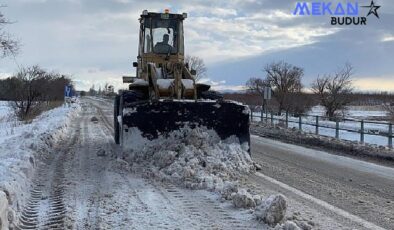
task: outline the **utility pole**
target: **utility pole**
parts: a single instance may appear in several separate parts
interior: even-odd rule
[[[263,109],[262,109],[265,113],[267,118],[268,111],[267,104],[268,101],[266,101],[271,99],[271,88],[266,86],[267,87],[264,87],[263,105]]]

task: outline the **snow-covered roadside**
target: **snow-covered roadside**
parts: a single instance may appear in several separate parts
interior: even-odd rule
[[[10,107],[8,106],[8,102],[6,101],[0,101],[0,123],[3,120],[10,111]]]
[[[80,108],[77,103],[70,107],[59,107],[46,112],[41,115],[28,124],[24,124],[13,128],[12,134],[1,133],[0,140],[0,229],[8,229],[7,225],[15,221],[16,213],[20,211],[27,199],[31,181],[38,164],[42,158],[49,153],[51,148],[59,139],[63,138],[66,133],[68,125],[73,118],[77,115]]]
[[[13,110],[10,105],[10,102],[6,101],[0,101],[0,144],[7,138],[14,138],[21,132],[17,130],[19,129],[23,129],[23,127],[21,127],[24,123],[21,121],[14,115]]]

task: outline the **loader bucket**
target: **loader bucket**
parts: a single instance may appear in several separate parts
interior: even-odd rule
[[[187,124],[192,128],[199,126],[204,126],[215,131],[222,140],[226,139],[231,136],[237,136],[241,144],[246,143],[250,146],[249,125],[249,109],[243,105],[228,101],[195,101],[189,100],[169,101],[165,101],[150,102],[146,101],[142,102],[136,102],[124,105],[122,122],[124,127],[130,128],[134,127],[138,128],[144,137],[150,140],[157,138],[158,136],[178,129]]]

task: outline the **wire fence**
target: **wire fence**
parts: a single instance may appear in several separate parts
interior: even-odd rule
[[[375,144],[376,145],[390,147],[388,148],[393,149],[393,124],[388,122],[382,122],[366,120],[349,119],[343,118],[337,118],[335,121],[324,116],[318,116],[303,114],[297,116],[287,113],[281,115],[277,115],[272,112],[268,111],[266,113],[260,112],[251,112],[251,122],[263,122],[274,126],[277,125],[288,128],[297,129],[323,136],[328,136],[346,140],[357,141],[361,143]]]

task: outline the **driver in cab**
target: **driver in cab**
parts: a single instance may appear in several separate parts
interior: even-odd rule
[[[161,42],[157,42],[155,46],[154,47],[154,52],[157,53],[162,53],[167,54],[172,52],[173,48],[169,43],[168,45],[169,40],[169,36],[168,34],[164,34],[163,37],[163,41]]]

